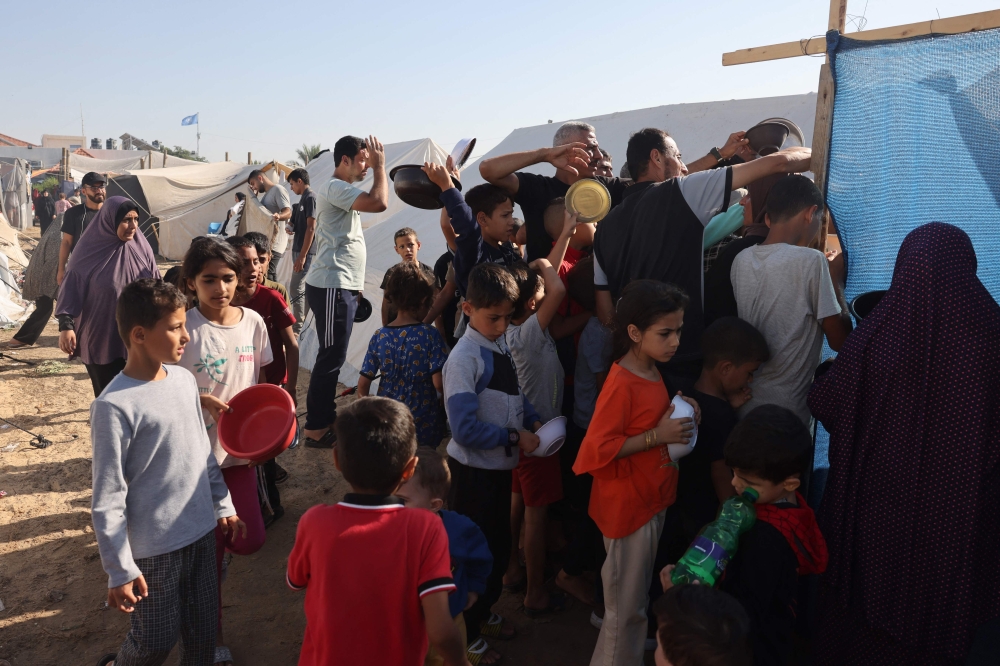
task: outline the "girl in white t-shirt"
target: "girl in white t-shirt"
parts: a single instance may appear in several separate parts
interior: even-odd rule
[[[249,461],[232,457],[219,445],[216,424],[220,413],[229,409],[227,402],[240,391],[263,381],[262,367],[273,361],[264,320],[255,311],[231,305],[242,269],[242,259],[229,244],[210,238],[194,240],[185,256],[181,274],[188,290],[197,297],[197,305],[187,313],[187,327],[190,338],[179,363],[195,376],[199,391],[205,424],[216,457],[237,510],[246,523],[246,533],[224,536],[220,530],[216,530],[217,564],[220,576],[218,644],[222,643],[221,608],[221,577],[223,556],[226,550],[241,555],[252,554],[261,548],[265,539],[264,523],[258,499],[256,470]],[[225,661],[222,648],[217,650],[216,662]]]

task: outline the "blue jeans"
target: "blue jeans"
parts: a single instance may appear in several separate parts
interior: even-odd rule
[[[336,406],[335,401],[340,370],[344,364],[359,299],[359,291],[334,288],[321,288],[306,284],[306,297],[313,314],[319,346],[319,350],[311,375],[307,398],[307,415],[305,430],[320,430],[332,426],[336,419]]]

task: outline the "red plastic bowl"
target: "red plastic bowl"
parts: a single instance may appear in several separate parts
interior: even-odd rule
[[[280,387],[270,384],[259,384],[241,391],[228,401],[231,411],[221,414],[218,424],[218,439],[222,447],[232,456],[257,462],[263,462],[275,457],[289,447],[296,433],[296,422],[295,407],[290,395]]]

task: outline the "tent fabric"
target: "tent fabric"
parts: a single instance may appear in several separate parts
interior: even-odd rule
[[[272,213],[265,208],[258,200],[252,197],[248,197],[242,211],[241,219],[237,231],[237,235],[243,235],[247,233],[256,232],[264,234],[273,246],[277,233],[285,233],[283,223],[276,228],[272,218]]]
[[[71,174],[75,182],[81,182],[83,175],[92,171],[100,173],[119,175],[131,170],[158,169],[208,164],[202,162],[180,158],[149,151],[104,151],[108,152],[125,152],[126,156],[109,159],[101,159],[73,153],[69,155]]]
[[[11,226],[19,230],[27,229],[33,222],[33,213],[29,178],[27,174],[28,165],[25,159],[0,157],[0,208]]]
[[[244,165],[232,162],[216,163],[148,170],[128,171],[128,175],[138,182],[148,204],[146,211],[150,216],[158,218],[158,253],[165,258],[176,260],[182,259],[193,238],[207,233],[209,222],[224,221],[226,211],[233,205],[235,191],[250,195],[245,181],[252,170],[265,167],[258,165]]]
[[[34,309],[33,303],[23,303],[16,288],[16,281],[10,269],[7,255],[0,249],[0,326],[5,327],[12,326],[26,319]]]
[[[17,232],[9,223],[4,213],[0,210],[0,252],[7,258],[16,265],[22,268],[26,268],[30,259],[26,256],[21,247],[18,239]]]

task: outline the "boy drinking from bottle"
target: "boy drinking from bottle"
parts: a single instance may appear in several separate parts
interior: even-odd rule
[[[733,471],[732,485],[740,495],[750,487],[759,495],[755,505],[757,522],[740,537],[737,550],[726,570],[720,589],[734,596],[748,612],[751,625],[750,640],[755,666],[788,664],[792,651],[798,576],[823,573],[829,554],[814,515],[799,490],[812,462],[812,437],[801,419],[792,410],[774,405],[762,405],[752,410],[733,430],[725,446],[725,462]],[[670,574],[674,567],[669,565],[660,573],[664,589],[670,589]]]

